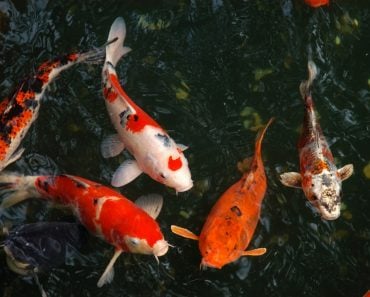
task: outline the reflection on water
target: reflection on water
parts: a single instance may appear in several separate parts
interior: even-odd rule
[[[96,289],[96,281],[112,253],[112,248],[97,238],[91,238],[77,261],[53,270],[50,274],[40,275],[40,280],[49,296],[274,296],[363,296],[370,283],[369,181],[362,171],[369,161],[370,98],[369,81],[370,50],[368,43],[370,8],[367,0],[347,1],[333,1],[329,7],[313,10],[297,0],[270,1],[266,0],[250,1],[221,0],[207,1],[126,1],[122,3],[110,1],[59,2],[58,1],[0,1],[0,74],[0,95],[5,98],[14,84],[35,69],[43,61],[61,53],[98,46],[104,43],[110,26],[115,17],[122,15],[126,21],[128,30],[126,44],[134,50],[118,64],[118,72],[128,94],[163,126],[176,141],[190,146],[186,152],[195,182],[194,190],[177,195],[144,175],[120,191],[130,197],[137,197],[145,193],[156,192],[165,195],[165,204],[159,220],[166,237],[174,246],[162,260],[159,266],[152,257],[126,255],[117,261],[115,278],[112,284],[101,289]],[[22,159],[7,168],[25,174],[70,173],[108,184],[112,174],[125,156],[104,160],[98,149],[103,136],[113,132],[102,98],[99,65],[80,65],[60,75],[48,90],[38,118],[23,142],[26,152]],[[236,164],[252,154],[256,132],[252,128],[264,123],[272,116],[277,117],[263,144],[264,161],[268,177],[268,191],[263,204],[261,218],[250,247],[268,247],[265,256],[242,259],[220,270],[199,271],[200,258],[197,243],[177,237],[170,233],[170,224],[182,225],[198,233],[215,201],[240,175]],[[278,172],[298,170],[297,139],[303,116],[303,108],[298,89],[300,81],[306,78],[306,63],[310,56],[317,64],[319,72],[313,91],[320,121],[339,167],[348,163],[354,163],[356,174],[343,184],[344,191],[342,216],[334,222],[323,221],[309,204],[301,191],[283,187],[278,180]],[[52,208],[39,201],[31,201],[0,213],[0,222],[18,224],[32,221],[71,218],[70,211]],[[4,258],[0,256],[0,293],[4,296],[21,296],[26,289],[29,296],[40,296],[31,280],[18,277],[6,269]]]

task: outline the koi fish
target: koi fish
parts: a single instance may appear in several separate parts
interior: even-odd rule
[[[84,53],[75,53],[64,55],[43,63],[38,67],[35,73],[22,81],[11,95],[0,102],[0,171],[13,162],[20,158],[24,150],[23,148],[17,149],[32,124],[36,119],[38,115],[40,106],[40,102],[48,85],[59,75],[59,73],[75,64],[83,62],[94,62],[105,53],[101,48]]]
[[[134,156],[135,160],[127,160],[121,164],[114,174],[111,183],[113,186],[118,187],[126,185],[137,177],[143,172],[147,174],[153,179],[174,189],[178,192],[186,191],[193,187],[193,183],[187,161],[183,153],[186,148],[185,146],[176,144],[174,140],[162,129],[160,125],[138,106],[133,101],[122,88],[115,70],[115,66],[120,58],[131,50],[127,47],[123,47],[123,43],[126,35],[126,27],[123,18],[119,17],[113,23],[110,30],[108,40],[118,38],[118,41],[106,47],[106,58],[102,72],[103,88],[103,92],[107,109],[112,123],[118,134],[108,136],[103,142],[101,146],[102,155],[106,158],[113,157],[117,155],[126,149]]]
[[[168,251],[168,244],[164,239],[159,226],[155,220],[161,209],[163,201],[162,197],[154,194],[141,197],[134,203],[116,191],[97,183],[80,177],[68,175],[46,176],[19,176],[12,174],[1,174],[0,179],[0,194],[5,197],[1,203],[0,208],[6,208],[31,197],[44,199],[70,207],[83,225],[93,234],[103,239],[115,247],[115,253],[96,285],[100,287],[112,281],[114,274],[113,265],[122,252],[127,252],[152,255],[157,259]]]
[[[329,0],[304,0],[306,4],[310,6],[315,8],[326,5],[329,5]]]
[[[285,185],[291,187],[302,188],[306,197],[318,210],[323,218],[327,220],[336,220],[340,215],[340,209],[342,193],[342,182],[351,176],[353,172],[353,164],[348,164],[339,169],[335,166],[334,159],[316,116],[311,90],[312,83],[317,74],[317,68],[313,61],[308,61],[308,80],[301,83],[300,88],[300,92],[304,102],[305,108],[303,127],[298,143],[298,147],[300,163],[300,173],[294,172],[288,172],[280,175],[281,182]]]
[[[10,270],[18,274],[26,276],[32,275],[38,286],[42,296],[47,296],[38,279],[37,273],[46,271],[65,263],[68,248],[79,249],[82,245],[86,238],[86,230],[80,224],[63,222],[39,222],[22,225],[13,228],[9,231],[6,227],[4,231],[6,237],[2,244],[6,255],[6,261]]]
[[[201,267],[211,267],[221,269],[223,266],[236,260],[243,256],[257,256],[262,255],[266,252],[266,248],[259,248],[252,250],[246,250],[252,238],[260,216],[261,205],[267,188],[267,183],[261,153],[261,143],[267,128],[271,123],[273,119],[271,119],[256,139],[255,152],[251,163],[250,170],[244,173],[241,179],[229,188],[219,199],[213,207],[207,218],[199,236],[186,229],[173,225],[171,227],[172,232],[183,237],[195,240],[199,240],[199,248],[202,256]]]

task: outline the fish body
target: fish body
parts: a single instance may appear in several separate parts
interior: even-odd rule
[[[329,220],[337,219],[340,215],[340,210],[342,191],[342,181],[351,176],[353,172],[353,165],[349,164],[339,169],[336,167],[333,156],[316,116],[311,90],[312,83],[317,73],[316,65],[310,60],[308,64],[309,76],[308,80],[301,83],[300,89],[305,108],[303,127],[298,143],[298,147],[300,164],[300,173],[292,172],[285,173],[280,176],[282,183],[288,186],[302,188],[306,197],[319,211],[324,219]]]
[[[310,6],[314,8],[321,7],[319,6],[329,5],[329,0],[305,0],[305,3]]]
[[[101,54],[101,49],[83,53],[74,53],[61,56],[49,61],[45,62],[38,67],[35,73],[22,81],[15,89],[13,94],[1,101],[0,106],[0,171],[4,169],[6,166],[15,161],[21,156],[23,149],[17,150],[21,142],[27,133],[30,127],[37,117],[40,109],[40,102],[47,87],[59,73],[77,63],[94,60],[93,59]]]
[[[201,231],[199,238],[195,236],[187,236],[186,232],[191,232],[173,225],[171,228],[173,232],[184,237],[195,239],[199,239],[199,247],[202,257],[201,266],[206,266],[220,269],[225,265],[238,259],[242,256],[251,255],[263,255],[267,250],[263,248],[247,251],[246,250],[252,238],[260,216],[261,206],[267,187],[267,182],[263,163],[261,155],[261,146],[262,140],[267,128],[273,120],[271,119],[264,129],[260,133],[256,140],[255,151],[249,171],[245,172],[240,180],[227,189],[212,208]]]
[[[118,134],[110,136],[102,142],[102,152],[104,157],[112,157],[117,155],[126,149],[134,156],[135,160],[127,160],[120,166],[114,174],[112,180],[112,185],[118,187],[122,186],[130,182],[143,172],[147,174],[153,179],[174,189],[178,192],[186,191],[193,187],[193,183],[187,161],[183,153],[185,146],[176,144],[163,128],[142,109],[138,107],[122,88],[115,70],[115,66],[119,59],[131,49],[122,46],[127,32],[123,18],[117,18],[110,29],[108,40],[118,38],[117,42],[106,47],[106,58],[102,72],[103,88],[103,92],[107,109],[112,123]]]
[[[127,252],[154,255],[156,258],[165,254],[168,249],[168,245],[164,238],[159,226],[155,219],[159,212],[162,205],[162,198],[154,195],[140,198],[134,203],[116,191],[97,183],[80,177],[68,175],[46,176],[18,176],[4,173],[0,178],[0,189],[5,197],[0,207],[5,208],[31,197],[42,198],[52,202],[70,207],[83,225],[93,234],[103,239],[115,247],[115,254],[98,283],[99,287],[113,279],[113,265],[115,261],[122,252]]]
[[[21,275],[32,276],[39,288],[42,297],[48,296],[39,281],[37,273],[41,272],[45,272],[49,269],[65,263],[66,259],[70,254],[71,249],[79,249],[82,245],[86,238],[86,230],[80,224],[63,222],[40,222],[17,226],[8,231],[5,227],[6,237],[2,244],[6,255],[6,259],[8,266],[12,271]]]

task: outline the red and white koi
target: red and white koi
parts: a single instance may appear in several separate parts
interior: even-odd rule
[[[154,194],[141,197],[134,203],[119,193],[98,183],[80,177],[68,175],[46,176],[22,176],[2,173],[0,177],[0,194],[5,197],[2,202],[0,208],[6,208],[29,198],[40,198],[70,207],[81,222],[91,233],[103,239],[115,247],[115,253],[98,282],[98,288],[112,281],[114,274],[113,265],[122,252],[127,252],[152,255],[157,259],[168,251],[169,245],[165,240],[158,224],[155,220],[161,209],[163,202],[162,197]]]
[[[93,61],[98,57],[102,56],[102,48],[84,53],[74,53],[61,56],[49,61],[45,62],[38,67],[35,74],[25,79],[16,87],[14,93],[0,102],[0,171],[4,169],[6,166],[20,158],[24,150],[23,148],[17,150],[21,142],[32,124],[37,118],[40,106],[40,101],[44,94],[45,90],[50,83],[59,73],[77,63],[89,61]]]
[[[157,181],[175,189],[178,192],[186,191],[193,187],[193,183],[187,161],[183,153],[186,148],[185,146],[176,144],[174,140],[162,129],[160,125],[138,106],[133,101],[121,87],[117,74],[114,68],[120,58],[131,50],[127,47],[123,47],[123,43],[126,35],[126,27],[123,18],[119,17],[113,23],[110,30],[108,40],[118,39],[115,43],[107,46],[106,51],[106,58],[102,72],[103,82],[103,90],[106,106],[112,122],[118,134],[112,135],[106,138],[101,145],[102,153],[105,158],[114,157],[126,149],[134,156],[135,160],[126,160],[115,172],[112,179],[112,185],[116,187],[122,186],[132,181],[143,172],[147,174],[152,178]]]
[[[317,74],[317,68],[313,61],[308,61],[308,80],[301,83],[300,88],[300,92],[305,104],[305,112],[304,116],[303,129],[299,139],[298,146],[300,162],[300,173],[294,172],[288,172],[280,175],[281,182],[285,185],[291,187],[302,188],[306,197],[319,211],[323,219],[330,220],[337,219],[340,215],[340,209],[342,193],[342,181],[350,177],[353,172],[353,164],[348,164],[339,169],[335,166],[334,159],[316,116],[311,91],[312,83]]]

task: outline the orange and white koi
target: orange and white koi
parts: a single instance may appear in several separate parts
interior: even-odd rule
[[[21,142],[32,124],[37,118],[40,106],[40,102],[47,87],[59,73],[77,63],[94,61],[104,53],[102,49],[98,49],[83,53],[74,53],[61,56],[49,61],[45,62],[38,67],[35,74],[30,76],[22,81],[15,89],[14,93],[0,102],[0,171],[4,169],[6,166],[20,158],[24,150],[23,148],[17,150]]]
[[[199,240],[199,248],[202,256],[201,267],[206,266],[221,269],[223,266],[236,260],[243,256],[257,256],[262,255],[266,252],[266,248],[259,248],[252,250],[246,250],[252,238],[260,216],[261,206],[266,191],[267,185],[266,177],[261,154],[261,146],[263,138],[267,128],[271,123],[273,119],[271,119],[257,138],[255,146],[255,153],[250,166],[250,170],[244,173],[241,179],[229,188],[219,199],[213,207],[207,218],[199,236],[186,229],[173,225],[171,227],[172,232],[183,237],[196,240]]]
[[[103,82],[103,90],[106,106],[112,122],[118,134],[112,135],[106,138],[103,142],[101,147],[104,158],[114,157],[126,149],[134,156],[135,160],[126,160],[115,172],[112,179],[112,185],[116,187],[122,186],[132,181],[143,172],[147,174],[153,179],[174,189],[178,192],[186,191],[193,187],[193,183],[187,161],[183,153],[186,148],[185,146],[176,144],[174,140],[161,128],[159,124],[138,106],[133,101],[121,87],[117,74],[114,68],[120,58],[131,50],[127,47],[123,47],[123,43],[126,35],[126,27],[123,18],[119,17],[113,23],[110,30],[108,40],[119,39],[115,43],[107,46],[106,51],[106,58],[102,72]]]
[[[46,176],[21,176],[3,173],[0,177],[0,194],[5,197],[2,202],[0,208],[6,208],[29,198],[40,198],[70,207],[81,222],[91,233],[103,239],[115,247],[115,253],[98,282],[99,287],[113,280],[114,272],[113,265],[122,252],[127,252],[154,255],[157,259],[168,251],[168,244],[165,240],[158,224],[155,220],[161,209],[163,202],[162,197],[154,194],[141,197],[134,203],[119,193],[98,183],[80,177],[68,175]]]
[[[308,61],[308,80],[301,83],[300,88],[301,95],[304,101],[305,109],[303,129],[298,142],[298,147],[300,163],[300,173],[296,172],[288,172],[280,175],[281,182],[285,185],[291,187],[302,188],[306,197],[318,210],[323,218],[327,220],[336,220],[340,215],[340,209],[342,193],[342,181],[350,177],[353,172],[353,164],[348,164],[339,169],[335,165],[333,156],[316,116],[314,106],[311,90],[312,83],[317,74],[317,68],[313,61]]]

